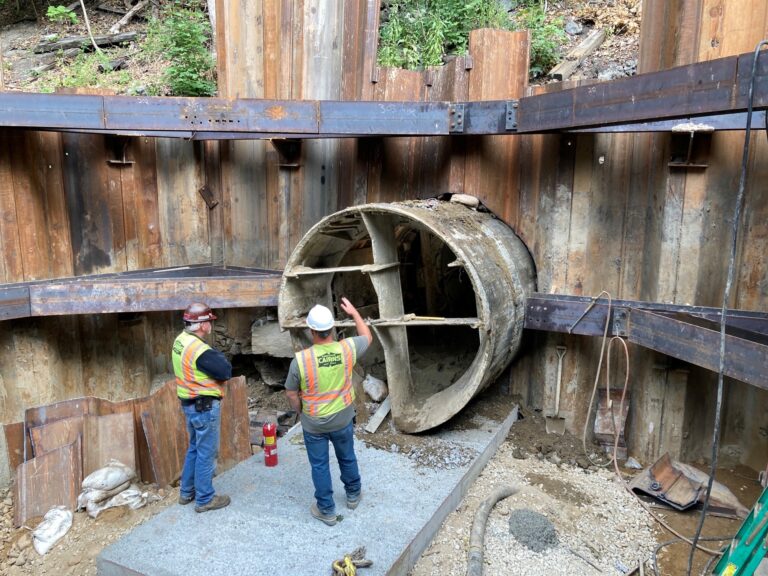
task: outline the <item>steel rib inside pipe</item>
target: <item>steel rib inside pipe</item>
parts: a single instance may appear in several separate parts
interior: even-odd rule
[[[348,297],[371,323],[376,337],[374,347],[360,360],[367,372],[385,371],[395,426],[403,432],[420,432],[442,424],[455,415],[506,368],[518,350],[522,336],[526,296],[534,290],[534,266],[526,247],[508,226],[489,212],[474,210],[460,204],[434,200],[384,204],[370,204],[348,208],[324,218],[303,237],[286,264],[279,296],[279,319],[282,327],[289,329],[297,349],[310,343],[303,319],[316,302],[332,308],[338,320],[336,329],[352,335],[337,304],[342,296]]]

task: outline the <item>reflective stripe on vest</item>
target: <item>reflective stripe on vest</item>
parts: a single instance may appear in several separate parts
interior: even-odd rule
[[[328,344],[316,345],[296,354],[301,383],[302,412],[314,417],[326,417],[336,413],[351,405],[354,400],[354,390],[352,384],[352,372],[356,359],[356,351],[353,341],[344,340]]]
[[[182,332],[175,340],[172,353],[172,358],[176,380],[178,398],[189,399],[199,396],[209,396],[222,397],[222,390],[217,381],[198,369],[195,362],[203,353],[212,348],[195,336],[187,332]]]

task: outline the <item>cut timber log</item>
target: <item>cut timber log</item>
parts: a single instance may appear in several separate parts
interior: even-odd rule
[[[91,46],[91,39],[87,36],[69,38],[56,42],[38,44],[34,49],[34,53],[40,53],[51,52],[73,48],[78,48]],[[137,39],[138,35],[135,31],[120,34],[97,36],[94,37],[95,44],[101,47],[133,41]]]
[[[567,55],[565,59],[556,66],[549,72],[549,76],[554,79],[562,81],[570,77],[587,56],[593,52],[601,45],[605,38],[605,32],[602,28],[592,31],[578,46]]]
[[[122,18],[109,29],[109,34],[115,34],[119,33],[123,26],[130,22],[136,14],[145,8],[148,4],[150,0],[143,0],[139,2],[125,14],[126,15]]]

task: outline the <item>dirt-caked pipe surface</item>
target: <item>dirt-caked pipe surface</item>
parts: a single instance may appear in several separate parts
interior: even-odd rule
[[[279,296],[279,319],[282,327],[289,330],[297,350],[310,343],[305,323],[306,314],[316,302],[330,307],[337,319],[336,328],[340,336],[351,335],[353,323],[337,306],[341,296],[346,296],[369,322],[376,337],[371,350],[360,360],[364,370],[387,381],[395,426],[403,432],[420,432],[440,425],[459,412],[476,395],[506,368],[519,348],[522,335],[526,296],[534,290],[534,267],[529,252],[513,231],[493,214],[455,203],[433,199],[386,204],[369,204],[348,208],[324,218],[302,238],[286,264]]]

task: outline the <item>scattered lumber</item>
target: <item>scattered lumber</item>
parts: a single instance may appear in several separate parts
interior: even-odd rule
[[[136,14],[145,8],[148,4],[150,0],[141,0],[132,8],[116,23],[109,29],[109,34],[116,34],[120,32],[121,28],[131,21]]]
[[[91,39],[88,35],[79,37],[67,38],[57,42],[43,43],[36,45],[33,52],[37,53],[53,52],[73,48],[79,48],[91,46]],[[93,42],[98,46],[107,46],[135,41],[139,35],[135,32],[128,32],[126,33],[97,36],[93,37]]]
[[[598,48],[603,42],[605,38],[605,31],[602,29],[596,29],[591,32],[583,41],[566,56],[566,58],[551,70],[548,75],[553,79],[562,81],[570,77],[584,60],[588,56]]]
[[[378,409],[368,423],[365,428],[366,432],[375,433],[378,428],[384,419],[390,411],[390,399],[388,396],[381,404]]]

